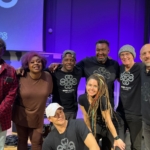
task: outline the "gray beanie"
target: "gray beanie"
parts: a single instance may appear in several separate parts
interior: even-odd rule
[[[136,53],[134,47],[130,45],[125,45],[121,47],[118,53],[119,57],[120,55],[120,53],[125,52],[129,52],[133,55],[134,59],[136,57]]]

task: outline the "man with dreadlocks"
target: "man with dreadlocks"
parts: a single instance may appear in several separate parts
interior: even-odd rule
[[[104,137],[109,139],[108,148],[110,150],[111,150],[117,146],[118,147],[122,150],[126,149],[125,148],[125,145],[123,141],[120,139],[112,122],[113,112],[109,99],[108,88],[106,83],[104,77],[99,74],[93,74],[88,78],[86,86],[86,93],[82,95],[79,96],[79,104],[83,114],[84,118],[84,120],[89,129],[92,131],[98,142],[99,138],[104,138]],[[102,148],[103,150],[103,146],[102,144]]]

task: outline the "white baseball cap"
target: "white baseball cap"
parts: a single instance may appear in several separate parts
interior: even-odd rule
[[[49,104],[45,110],[47,118],[51,116],[55,116],[55,114],[58,108],[62,108],[63,110],[63,107],[57,103],[53,103]]]

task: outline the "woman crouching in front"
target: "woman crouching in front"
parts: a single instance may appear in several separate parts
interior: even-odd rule
[[[102,138],[107,138],[109,142],[107,144],[108,150],[113,150],[116,146],[123,150],[125,149],[125,145],[123,141],[120,139],[112,122],[113,111],[111,107],[111,105],[109,101],[109,97],[107,85],[105,81],[104,77],[98,74],[93,74],[88,78],[86,86],[86,93],[82,95],[79,96],[79,104],[83,114],[84,118],[84,120],[89,129],[91,130],[96,138],[97,142],[99,142],[99,139]],[[103,150],[103,145],[102,148]]]

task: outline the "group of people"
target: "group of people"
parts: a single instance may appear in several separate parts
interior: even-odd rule
[[[3,150],[7,129],[11,127],[11,118],[16,126],[18,137],[18,150],[27,150],[27,145],[28,137],[30,138],[32,145],[32,150],[40,150],[73,149],[71,150],[80,149],[100,150],[99,141],[101,138],[102,140],[101,150],[111,150],[116,149],[125,150],[125,145],[124,141],[126,129],[128,129],[130,133],[131,145],[131,150],[141,150],[142,126],[146,150],[150,150],[150,144],[148,140],[150,136],[150,114],[149,110],[150,106],[149,93],[150,77],[150,44],[147,44],[142,47],[140,53],[140,57],[143,63],[137,63],[134,61],[136,54],[134,47],[130,45],[123,45],[118,52],[118,54],[122,62],[122,66],[119,66],[118,62],[108,57],[109,51],[109,42],[105,40],[96,41],[96,56],[86,58],[77,63],[76,62],[76,55],[74,51],[70,50],[64,51],[62,57],[62,64],[53,64],[46,68],[46,59],[37,53],[33,52],[26,53],[21,59],[21,69],[19,69],[16,76],[16,70],[4,62],[2,56],[6,49],[6,43],[0,38],[0,112],[0,150]],[[42,136],[44,109],[48,119],[55,127],[43,141]],[[120,90],[119,103],[115,112],[114,107],[114,83],[117,79],[120,83]],[[86,77],[86,92],[78,97],[77,93],[79,82],[82,77]],[[78,103],[83,114],[83,119],[76,119],[78,108]],[[45,110],[45,106],[47,98],[52,93],[52,102]]]

